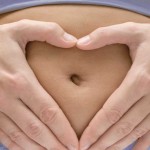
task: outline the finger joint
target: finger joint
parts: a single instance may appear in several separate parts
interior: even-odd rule
[[[22,139],[23,133],[20,131],[14,131],[9,134],[9,135],[12,141],[13,141],[17,143]]]
[[[53,124],[55,121],[57,117],[59,112],[59,108],[55,107],[44,107],[41,111],[40,116],[42,121],[47,124],[50,123],[48,124]]]
[[[27,130],[28,136],[29,134],[32,138],[36,138],[39,137],[42,133],[42,128],[40,124],[38,123],[32,122],[28,124],[27,126]]]
[[[114,108],[107,110],[103,109],[105,115],[107,119],[110,124],[114,124],[115,123],[121,118],[122,114],[120,110],[116,108]]]
[[[133,136],[136,138],[140,138],[141,137],[145,134],[147,134],[145,133],[149,131],[143,128],[136,128],[133,132]]]
[[[122,122],[118,125],[117,129],[118,133],[122,136],[124,136],[128,134],[132,131],[133,127],[133,124],[129,122]]]
[[[142,91],[142,94],[147,94],[150,90],[150,76],[149,72],[145,69],[144,68],[143,66],[142,68],[140,68],[135,71],[134,80],[134,84],[137,89],[137,93],[141,93]]]
[[[8,81],[8,83],[9,81],[8,86],[12,88],[11,89],[18,91],[20,91],[21,89],[21,91],[27,88],[28,86],[28,82],[29,84],[27,77],[24,75],[20,73],[17,73],[9,77]]]
[[[54,31],[58,31],[56,30],[60,27],[59,26],[58,24],[54,22],[50,22],[49,25],[49,30],[53,32]]]

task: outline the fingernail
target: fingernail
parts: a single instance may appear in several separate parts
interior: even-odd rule
[[[90,144],[86,145],[82,147],[81,146],[81,150],[87,150],[90,146]]]
[[[77,39],[73,36],[67,33],[63,33],[65,34],[63,36],[66,41],[76,41]]]
[[[90,36],[86,36],[78,40],[78,44],[80,45],[85,44],[87,44],[91,41]]]

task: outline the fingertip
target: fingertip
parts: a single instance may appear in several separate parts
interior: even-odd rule
[[[73,130],[72,134],[71,131],[69,135],[71,135],[69,138],[68,144],[69,143],[71,143],[67,146],[69,150],[78,150],[79,148],[79,141],[77,136]]]
[[[77,38],[72,35],[65,32],[62,37],[61,39],[61,43],[63,43],[58,47],[69,48],[70,48],[76,45],[77,39]]]
[[[79,39],[78,40],[76,44],[76,46],[80,49],[85,50],[89,50],[87,46],[91,43],[91,39],[89,35],[86,36]]]
[[[72,35],[65,32],[63,36],[63,38],[65,41],[66,42],[72,42],[76,43],[77,42],[77,38]]]
[[[78,49],[86,51],[87,50],[92,50],[90,46],[88,45],[78,45],[78,43],[76,43],[76,46]]]
[[[81,150],[87,150],[91,145],[91,143],[87,140],[89,139],[86,139],[82,134],[79,145],[80,149]]]
[[[84,37],[83,37],[78,40],[78,44],[81,45],[86,45],[90,43],[91,41],[91,39],[89,35],[88,35]]]

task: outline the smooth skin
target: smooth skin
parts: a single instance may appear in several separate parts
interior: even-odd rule
[[[57,24],[53,22],[45,22],[26,20],[22,20],[17,22],[6,24],[0,26],[0,71],[1,69],[0,78],[0,139],[1,143],[8,147],[9,149],[40,150],[50,150],[55,149],[68,150],[66,149],[73,150],[78,149],[78,141],[76,135],[69,122],[59,107],[49,94],[45,91],[36,78],[33,72],[29,66],[26,60],[25,55],[25,50],[26,44],[30,41],[44,41],[48,43],[58,47],[69,48],[74,46],[77,40],[76,38],[72,36],[67,33]]]
[[[122,43],[128,45],[130,49],[130,53],[133,63],[131,68],[126,77],[120,86],[110,97],[91,122],[83,134],[80,143],[80,149],[85,149],[90,146],[89,150],[106,149],[121,149],[128,145],[140,137],[139,141],[135,147],[135,150],[137,150],[148,147],[150,144],[150,127],[150,108],[149,92],[150,88],[149,79],[149,55],[148,51],[150,39],[150,24],[126,23],[118,25],[114,25],[109,27],[99,28],[90,34],[91,41],[87,44],[80,41],[76,41],[76,38],[70,41],[66,40],[61,36],[65,33],[60,27],[54,23],[47,23],[36,21],[25,20],[6,25],[1,25],[0,31],[1,33],[2,56],[0,56],[1,66],[0,66],[3,70],[1,74],[1,92],[0,107],[1,114],[0,119],[5,123],[0,125],[0,129],[6,132],[0,131],[0,140],[2,144],[15,145],[22,143],[22,149],[28,149],[32,144],[32,149],[66,149],[61,143],[71,149],[71,145],[77,148],[78,144],[76,136],[67,119],[54,101],[45,91],[40,85],[36,79],[34,74],[26,62],[24,54],[21,50],[25,50],[25,46],[27,42],[36,40],[39,41],[45,41],[55,46],[67,48],[74,46],[76,42],[78,48],[85,50],[90,50],[114,43]],[[12,46],[12,50],[8,49],[6,43],[10,43]],[[19,139],[26,140],[27,145],[24,145]],[[9,124],[11,128],[4,127],[4,124]],[[51,133],[45,125],[46,124],[52,131]],[[61,134],[66,135],[66,138],[62,138]],[[15,143],[11,142],[11,138],[14,139]],[[61,142],[56,140],[55,135]],[[14,58],[14,54],[16,54],[17,58]],[[30,82],[27,80],[30,76]],[[51,116],[45,118],[42,116]],[[67,127],[67,133],[64,132]],[[116,131],[119,131],[116,137]],[[52,25],[52,29],[48,27]],[[7,56],[5,60],[3,56]],[[36,95],[34,99],[32,95]],[[11,108],[7,107],[11,104]],[[52,33],[47,35],[46,33]],[[43,102],[43,96],[45,101]],[[41,119],[43,123],[40,122]]]
[[[88,126],[85,130],[81,138],[80,143],[80,149],[83,150],[115,150],[120,150],[124,148],[136,140],[138,140],[137,144],[135,145],[134,150],[146,150],[150,145],[150,24],[144,24],[129,22],[126,23],[99,28],[94,31],[88,35],[78,40],[77,47],[83,50],[91,50],[99,48],[108,45],[116,43],[126,44],[130,49],[130,55],[133,63],[130,69],[122,83],[108,99],[101,109],[92,120]]]

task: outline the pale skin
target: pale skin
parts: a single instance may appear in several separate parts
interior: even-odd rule
[[[73,150],[78,148],[78,143],[76,135],[73,130],[69,122],[61,110],[52,98],[42,87],[39,83],[34,74],[30,68],[26,60],[24,53],[27,42],[36,40],[37,41],[45,41],[50,44],[60,47],[68,48],[74,46],[76,42],[76,38],[72,36],[67,34],[58,24],[51,22],[43,22],[27,20],[23,20],[9,24],[0,25],[0,49],[1,53],[0,58],[0,68],[1,72],[0,77],[0,137],[0,142],[10,149],[22,149],[26,150],[33,149],[31,150],[57,149],[66,150],[68,149]],[[9,42],[11,46],[7,46]],[[67,132],[65,130],[67,127]],[[59,139],[57,141],[56,137]],[[20,129],[22,129],[22,133]],[[3,131],[5,131],[5,135]]]
[[[128,73],[120,86],[108,99],[101,110],[98,112],[89,125],[85,130],[81,138],[80,143],[80,150],[95,150],[99,149],[104,150],[119,150],[124,148],[139,138],[137,143],[134,148],[134,150],[141,150],[147,149],[150,145],[150,58],[150,51],[149,53],[150,45],[150,24],[142,24],[129,22],[129,23],[120,24],[102,28],[98,28],[87,36],[81,39],[77,43],[77,47],[84,50],[91,50],[111,44],[116,43],[120,43],[128,45],[130,49],[130,55],[133,63]]]
[[[81,39],[77,40],[75,37],[64,40],[63,36],[65,32],[63,30],[59,25],[52,23],[36,22],[27,20],[1,26],[0,30],[1,34],[1,41],[3,48],[0,58],[1,64],[1,82],[0,119],[3,123],[0,124],[0,128],[6,131],[5,133],[0,130],[0,141],[11,149],[30,149],[25,146],[27,146],[33,149],[50,149],[69,149],[74,148],[83,150],[88,148],[90,146],[89,150],[105,149],[112,150],[116,148],[121,149],[125,147],[140,137],[139,141],[135,147],[135,150],[144,149],[150,145],[150,112],[149,108],[150,106],[149,93],[150,89],[149,78],[149,55],[148,51],[150,39],[150,25],[148,24],[127,23],[103,28],[99,28],[90,34],[91,42],[85,43],[81,43]],[[80,143],[80,148],[78,148],[78,143],[77,138],[67,119],[52,98],[45,92],[36,79],[32,71],[29,67],[24,56],[25,45],[30,41],[45,41],[51,44],[59,47],[68,48],[75,46],[83,50],[90,50],[114,43],[122,43],[128,45],[130,49],[130,53],[133,63],[132,67],[124,80],[120,86],[110,97],[102,108],[93,119],[83,134]],[[12,131],[18,131],[18,135],[12,135],[15,139],[14,143],[6,134],[15,133]],[[9,50],[4,42],[12,44],[13,49]],[[53,117],[44,118],[45,112],[49,114]],[[23,141],[19,141],[19,136],[22,136]],[[18,126],[24,131],[24,133],[20,132]],[[116,130],[120,132],[115,138]],[[6,124],[9,124],[9,129],[6,129]],[[28,127],[32,128],[33,132],[29,131]],[[31,111],[23,104],[25,104],[33,111]],[[15,124],[7,117],[9,117],[17,124]],[[45,125],[47,125],[52,132],[51,133]],[[62,132],[57,132],[60,127]],[[15,52],[17,58],[13,58]],[[42,133],[38,130],[42,128]],[[59,140],[59,141],[54,137],[56,136]],[[6,55],[7,59],[3,57]],[[67,127],[67,134],[65,131]],[[35,92],[40,95],[34,94]],[[110,130],[107,129],[111,126]],[[37,95],[34,98],[33,95]]]

